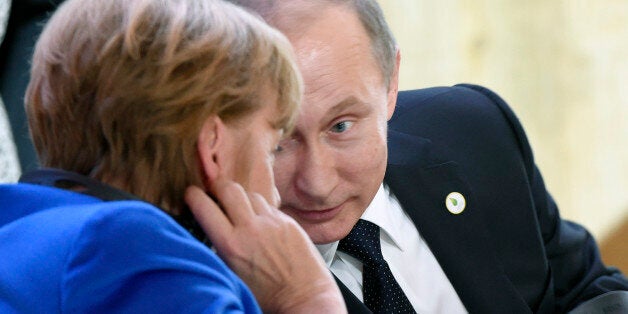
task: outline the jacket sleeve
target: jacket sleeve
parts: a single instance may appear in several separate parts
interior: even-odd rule
[[[61,306],[63,312],[77,312],[180,313],[228,313],[259,312],[259,308],[249,290],[210,249],[195,240],[166,215],[155,208],[140,202],[125,201],[102,203],[104,208],[96,210],[73,241],[71,252],[66,260],[65,275],[61,283]]]
[[[472,89],[483,94],[495,103],[506,118],[517,137],[532,195],[534,207],[544,245],[545,252],[550,268],[554,289],[556,311],[565,312],[588,300],[608,292],[616,290],[628,290],[628,280],[617,269],[605,266],[602,262],[595,240],[585,228],[578,224],[561,219],[557,206],[549,193],[546,189],[541,175],[534,162],[532,151],[521,125],[513,112],[501,98],[491,91],[482,87],[464,84],[458,86]]]

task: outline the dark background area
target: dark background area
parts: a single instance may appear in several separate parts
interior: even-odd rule
[[[0,91],[11,126],[23,173],[38,167],[37,157],[30,138],[24,108],[24,95],[29,79],[30,62],[35,42],[40,34],[44,24],[54,10],[64,0],[12,0],[11,9],[5,36],[0,46]]]

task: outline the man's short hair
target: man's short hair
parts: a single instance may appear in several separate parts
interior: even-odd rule
[[[167,210],[177,212],[184,207],[183,196],[185,188],[191,184],[202,184],[196,150],[196,141],[203,122],[211,115],[217,115],[227,123],[235,123],[262,107],[276,104],[260,103],[258,95],[262,87],[269,85],[278,90],[277,106],[281,115],[277,121],[279,128],[290,129],[293,124],[301,97],[302,87],[290,45],[283,35],[241,8],[219,0],[70,0],[62,4],[47,24],[36,46],[32,62],[31,79],[27,91],[25,101],[31,132],[42,166],[59,168],[80,173],[110,183]]]
[[[370,39],[373,53],[382,73],[387,87],[395,71],[397,46],[395,39],[384,17],[383,12],[376,0],[309,0],[308,4],[315,6],[318,4],[323,5],[345,5],[355,11]],[[277,14],[277,0],[227,0],[247,8],[257,13],[272,24],[273,16]],[[318,12],[311,12],[315,16]]]

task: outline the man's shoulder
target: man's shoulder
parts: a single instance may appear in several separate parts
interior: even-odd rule
[[[441,138],[447,138],[463,136],[468,139],[472,139],[476,135],[483,137],[487,135],[492,136],[514,135],[520,141],[525,142],[525,133],[517,117],[510,107],[501,97],[491,90],[482,86],[467,84],[461,84],[449,87],[433,87],[399,92],[395,113],[389,121],[388,126],[392,130],[415,135],[434,140]]]
[[[436,87],[400,92],[394,114],[388,123],[389,133],[389,154],[394,159],[397,150],[408,152],[402,146],[411,146],[408,144],[400,145],[398,138],[407,138],[422,139],[430,144],[422,146],[429,147],[431,159],[438,160],[453,160],[462,165],[466,164],[473,169],[478,162],[489,161],[491,165],[500,160],[523,160],[526,169],[533,170],[533,156],[524,130],[514,112],[502,98],[489,89],[481,86],[468,84],[460,84],[449,87]],[[402,142],[409,143],[409,139]]]
[[[509,107],[501,97],[491,90],[482,86],[470,84],[460,84],[453,86],[448,86],[434,87],[403,91],[399,91],[395,112],[390,122],[393,123],[401,117],[415,112],[419,112],[423,114],[436,114],[437,117],[448,118],[443,114],[452,113],[463,113],[467,115],[472,114],[469,117],[489,111],[509,111],[506,113],[511,114]]]

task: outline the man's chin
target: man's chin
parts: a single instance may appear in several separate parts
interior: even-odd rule
[[[346,236],[349,233],[353,226],[353,224],[349,225],[344,225],[336,224],[333,222],[326,222],[328,223],[309,224],[305,223],[301,225],[314,243],[315,244],[319,245],[332,243],[340,240]]]

